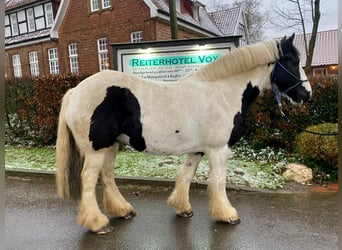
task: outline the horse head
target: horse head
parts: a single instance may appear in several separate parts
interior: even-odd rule
[[[311,87],[307,77],[304,71],[300,65],[300,59],[298,51],[293,44],[295,33],[289,38],[284,37],[278,44],[279,58],[276,62],[271,74],[271,79],[272,87],[276,94],[279,95],[278,91],[282,94],[289,98],[292,103],[298,105],[306,101],[310,100],[312,93]]]

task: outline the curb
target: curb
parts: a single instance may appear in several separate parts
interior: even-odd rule
[[[170,179],[150,177],[130,177],[126,176],[124,177],[120,176],[116,176],[115,180],[117,184],[126,185],[152,186],[174,187],[176,180],[174,179]],[[5,174],[6,178],[9,176],[21,177],[44,178],[48,178],[55,179],[55,171],[33,170],[13,168],[5,168]],[[226,184],[226,188],[229,190],[238,191],[259,192],[264,193],[278,193],[282,191],[264,189],[245,186],[239,186],[231,184]],[[208,185],[208,181],[192,181],[191,186],[189,187],[196,189],[206,189]]]

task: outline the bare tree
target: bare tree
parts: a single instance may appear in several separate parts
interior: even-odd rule
[[[305,70],[308,75],[311,71],[311,67],[314,49],[315,45],[319,22],[321,14],[320,9],[320,0],[287,0],[288,4],[284,5],[284,0],[281,0],[282,4],[273,5],[272,7],[274,11],[275,17],[271,23],[275,26],[281,29],[288,28],[296,29],[303,32],[306,56],[306,61]],[[307,31],[311,26],[311,36],[307,35]],[[287,7],[280,7],[285,6]]]
[[[230,5],[225,2],[227,1],[223,0],[206,0],[208,1],[204,1],[207,5],[207,9],[211,12],[224,10],[229,9]]]
[[[263,30],[265,26],[265,25],[268,21],[268,17],[269,15],[267,11],[263,13],[261,13],[260,9],[262,6],[262,1],[260,0],[236,0],[232,5],[237,7],[242,6],[246,16],[246,23],[250,38],[251,43],[256,42],[263,40]]]

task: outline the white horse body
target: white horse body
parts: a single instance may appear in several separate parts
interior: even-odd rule
[[[140,102],[141,110],[141,121],[143,125],[143,136],[146,142],[145,152],[156,155],[171,155],[198,152],[205,152],[210,148],[216,148],[226,145],[234,125],[232,118],[236,113],[241,112],[241,101],[243,92],[249,82],[262,89],[270,88],[269,78],[260,79],[260,76],[269,75],[272,68],[266,66],[252,70],[248,76],[241,74],[210,82],[201,80],[195,73],[176,82],[158,82],[139,79],[134,76],[124,74],[120,72],[108,70],[96,74],[83,81],[73,90],[73,94],[79,98],[71,98],[70,107],[67,113],[67,122],[72,131],[80,129],[79,122],[88,122],[92,113],[96,107],[103,99],[107,88],[113,85],[130,89]],[[127,136],[121,135],[118,140],[129,145]],[[75,122],[75,113],[88,114],[82,117],[84,121],[77,117]],[[85,106],[84,97],[92,98],[90,104]],[[85,141],[78,143],[82,145],[91,144],[85,136]],[[85,127],[83,132],[86,136],[89,129]],[[72,107],[78,107],[76,111]]]
[[[226,180],[226,166],[232,145],[239,139],[247,107],[264,89],[271,88],[271,78],[276,79],[279,88],[297,103],[308,100],[311,95],[310,83],[305,83],[306,77],[296,60],[290,76],[286,75],[274,63],[283,60],[288,67],[292,65],[287,58],[281,60],[282,53],[288,53],[296,59],[298,55],[292,44],[293,36],[287,40],[283,40],[281,45],[274,41],[266,42],[237,49],[222,56],[214,62],[187,76],[176,82],[162,83],[142,79],[123,73],[109,70],[92,75],[68,92],[63,99],[60,115],[57,140],[57,183],[58,193],[61,198],[68,198],[72,191],[73,179],[81,178],[81,198],[78,219],[79,224],[99,233],[107,233],[109,221],[107,217],[100,212],[95,195],[95,188],[99,174],[104,184],[104,204],[106,211],[117,216],[126,217],[135,214],[133,207],[123,198],[114,181],[113,167],[118,149],[118,142],[129,144],[134,138],[134,143],[138,142],[138,150],[157,155],[188,154],[178,177],[175,188],[167,202],[183,217],[192,217],[192,210],[189,200],[189,187],[202,155],[207,154],[210,167],[208,188],[210,196],[210,212],[216,220],[236,224],[240,221],[236,210],[231,205],[227,197],[225,188]],[[127,101],[119,102],[121,95],[127,97]],[[111,121],[123,123],[111,127]],[[113,136],[110,141],[105,140]]]

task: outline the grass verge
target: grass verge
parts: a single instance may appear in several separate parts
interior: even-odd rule
[[[255,187],[259,188],[274,189],[280,188],[285,183],[285,179],[280,175],[286,163],[283,161],[278,161],[273,158],[280,154],[268,153],[268,160],[263,159],[262,157],[251,153],[243,154],[241,150],[237,152],[229,161],[227,167],[227,182],[236,185]],[[176,178],[179,170],[184,160],[185,156],[154,156],[130,150],[124,150],[118,154],[114,173],[118,176],[147,177],[155,177],[171,179]],[[49,148],[33,148],[11,147],[5,147],[5,164],[6,168],[16,168],[34,170],[46,170],[55,171],[55,149]],[[207,180],[209,170],[207,157],[204,156],[193,179],[198,180]],[[250,160],[250,157],[254,157],[258,160]],[[249,158],[248,154],[252,154]]]

